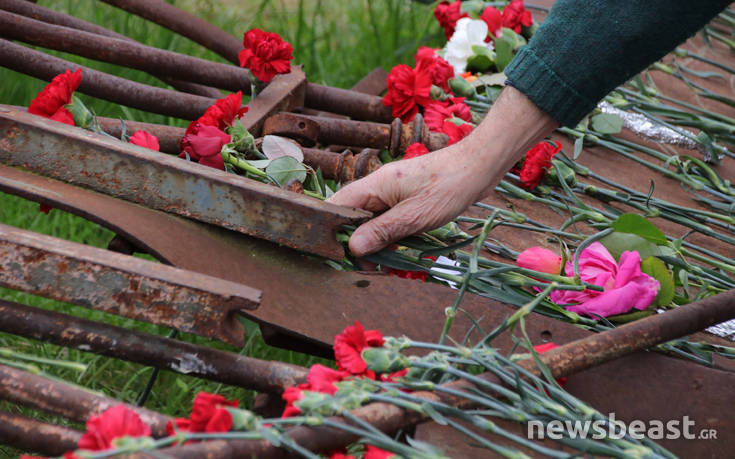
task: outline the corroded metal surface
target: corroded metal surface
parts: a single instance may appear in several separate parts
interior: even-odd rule
[[[296,140],[302,145],[306,147],[310,147],[314,146],[319,138],[320,124],[314,120],[304,118],[296,114],[288,113],[279,113],[269,117],[264,121],[262,135],[276,135],[290,138]]]
[[[97,34],[71,28],[50,24],[5,11],[0,11],[0,33],[4,38],[17,40],[50,49],[72,53],[84,57],[145,71],[154,75],[190,81],[232,91],[244,90],[250,87],[249,71],[240,67],[206,60],[148,46],[130,40],[101,36]]]
[[[241,119],[241,123],[253,136],[258,137],[262,135],[263,124],[268,117],[280,111],[287,111],[304,105],[304,95],[307,84],[305,75],[300,67],[292,67],[290,73],[275,76],[268,86],[249,102],[249,110]]]
[[[342,259],[345,249],[336,241],[336,233],[343,224],[356,224],[369,216],[369,212],[344,208],[211,168],[195,164],[29,114],[0,108],[0,162],[24,167],[41,174],[84,186],[137,203],[221,226],[334,259]]]
[[[43,422],[23,416],[0,411],[0,444],[7,445],[26,451],[32,451],[51,456],[58,456],[77,449],[77,444],[82,434],[79,431]]]
[[[377,67],[369,73],[354,85],[350,90],[362,93],[377,96],[383,93],[387,88],[387,78],[388,74],[383,67]]]
[[[351,150],[346,150],[340,153],[324,150],[307,148],[303,148],[304,162],[312,167],[321,169],[324,177],[337,180],[343,183],[352,181],[359,178],[363,177],[376,170],[381,166],[378,156],[378,150],[365,149],[359,154],[354,154]]]
[[[91,415],[97,415],[121,402],[82,388],[22,371],[0,364],[0,399],[61,416],[77,422],[84,423]],[[142,420],[151,427],[154,437],[167,436],[165,427],[170,418],[159,413],[135,406],[125,405],[130,409],[138,413]]]
[[[82,66],[0,38],[0,66],[4,67],[48,81],[57,75],[64,73],[66,69],[74,70],[82,68],[83,78],[78,90],[83,93],[123,105],[169,116],[190,120],[198,118],[216,100],[192,94],[187,94],[134,82]]]
[[[7,226],[0,224],[0,286],[68,302],[221,340],[237,345],[244,345],[244,330],[236,316],[239,310],[257,308],[260,300],[260,292],[250,287],[201,274],[103,250]]]
[[[102,1],[158,24],[192,40],[211,50],[235,64],[239,64],[238,55],[243,46],[242,41],[204,20],[170,4],[161,0],[102,0]]]
[[[45,310],[0,300],[0,331],[59,345],[130,361],[254,390],[280,394],[285,388],[305,381],[306,369],[293,365],[276,361],[266,361],[172,339]]]
[[[388,123],[393,120],[392,109],[382,104],[382,98],[374,95],[316,84],[307,85],[306,92],[305,105],[310,108],[318,110],[346,115],[355,120],[361,120]]]

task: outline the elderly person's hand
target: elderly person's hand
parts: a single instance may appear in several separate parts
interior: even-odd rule
[[[420,157],[390,163],[364,178],[346,186],[328,200],[334,204],[365,209],[379,214],[356,229],[349,242],[350,250],[357,256],[363,256],[377,251],[406,236],[435,228],[453,219],[474,202],[488,195],[510,167],[530,148],[552,131],[559,124],[539,109],[521,93],[513,88],[507,86],[484,120],[468,137],[453,145]]]

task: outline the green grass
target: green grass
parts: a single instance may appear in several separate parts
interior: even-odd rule
[[[419,44],[438,46],[444,38],[433,19],[431,8],[408,0],[338,0],[222,1],[191,0],[174,3],[201,16],[240,38],[248,28],[256,27],[280,34],[294,46],[295,64],[303,64],[309,81],[341,87],[349,87],[374,68],[380,66],[389,69],[397,63],[413,63],[412,57]],[[0,333],[0,346],[46,358],[70,360],[87,364],[89,368],[83,373],[42,366],[46,373],[101,392],[133,404],[147,382],[152,368]],[[98,1],[86,0],[40,1],[41,5],[60,11],[70,12],[78,17],[104,26],[149,45],[219,61],[224,60],[185,38]],[[38,204],[0,192],[0,223],[10,225],[96,247],[105,247],[113,235],[111,231],[55,208],[48,216],[38,211]],[[145,406],[173,416],[187,416],[193,396],[201,390],[220,393],[249,405],[254,394],[250,391],[162,371]],[[165,336],[167,329],[6,289],[0,289],[0,298]],[[308,366],[318,360],[313,357],[266,346],[254,324],[248,324],[247,345],[241,349],[182,333],[178,339],[212,346],[264,359],[275,359]],[[47,83],[6,69],[0,69],[0,103],[26,105]],[[120,106],[86,96],[81,97],[98,115],[182,126],[188,122]],[[96,69],[157,86],[166,86],[144,73],[61,53],[52,53]],[[0,409],[32,416],[48,421],[68,425],[64,420],[0,401]],[[0,457],[14,457],[20,452],[0,445]]]

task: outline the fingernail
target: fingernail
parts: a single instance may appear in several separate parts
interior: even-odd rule
[[[350,248],[357,256],[361,256],[365,254],[370,250],[371,246],[369,239],[365,236],[361,234],[354,234],[350,240]]]

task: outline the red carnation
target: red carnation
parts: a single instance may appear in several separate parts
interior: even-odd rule
[[[216,101],[214,105],[210,106],[200,118],[191,122],[187,128],[186,134],[196,133],[197,125],[204,126],[213,126],[217,127],[221,130],[225,130],[226,127],[232,126],[235,118],[239,118],[248,111],[248,106],[242,107],[242,91],[236,93],[230,94]]]
[[[448,145],[454,144],[465,137],[471,133],[474,128],[472,124],[461,122],[459,125],[452,120],[448,120],[443,123],[441,131],[449,137]]]
[[[396,454],[368,444],[366,447],[366,450],[363,456],[363,459],[389,459],[397,456]]]
[[[244,34],[243,44],[245,48],[239,54],[240,65],[248,69],[261,81],[267,83],[271,81],[275,75],[280,74],[290,73],[290,62],[293,58],[291,45],[283,40],[278,34],[270,32],[265,32],[259,29],[252,29]]]
[[[378,330],[365,330],[359,322],[356,320],[354,326],[349,326],[341,333],[335,336],[333,348],[334,350],[338,368],[346,371],[353,375],[360,376],[366,376],[375,380],[375,374],[367,366],[360,353],[367,347],[381,347],[384,343],[382,335]]]
[[[158,138],[155,136],[143,130],[138,130],[129,138],[129,142],[136,145],[158,151],[160,150]]]
[[[469,108],[464,102],[464,98],[453,98],[444,102],[436,102],[427,106],[424,112],[424,119],[430,130],[437,132],[442,132],[444,122],[448,119],[457,118],[468,122],[472,122],[472,114]]]
[[[283,400],[288,402],[281,417],[289,417],[301,415],[300,409],[293,404],[302,398],[302,391],[314,391],[334,395],[338,389],[335,383],[343,380],[351,374],[345,371],[335,370],[319,364],[315,364],[311,368],[307,376],[307,383],[299,384],[298,386],[286,388],[282,396]]]
[[[294,405],[294,403],[302,398],[302,392],[305,390],[309,390],[309,385],[306,383],[295,386],[286,388],[282,395],[282,399],[286,402],[286,406],[282,415],[283,418],[298,416],[302,414],[299,408]]]
[[[405,155],[404,154],[403,159],[409,159],[421,156],[430,152],[428,149],[423,143],[416,142],[407,147]]]
[[[553,342],[550,342],[542,344],[533,346],[533,349],[539,354],[541,354],[551,350],[558,347],[560,347]],[[567,381],[567,377],[562,377],[555,380],[560,385],[564,385]]]
[[[519,175],[520,175],[521,186],[527,190],[531,190],[538,186],[545,174],[546,170],[552,167],[551,158],[561,150],[561,144],[555,144],[542,141],[527,152]]]
[[[531,13],[525,9],[523,0],[514,0],[503,9],[503,27],[512,29],[517,33],[521,33],[521,26],[528,27],[533,24]]]
[[[91,416],[86,423],[86,427],[87,431],[83,434],[78,443],[79,448],[89,450],[96,451],[109,449],[113,447],[112,441],[118,438],[126,436],[134,437],[151,436],[151,431],[150,427],[143,423],[137,413],[126,407],[123,403],[108,409],[98,416]]]
[[[435,49],[422,46],[418,50],[415,56],[416,68],[417,71],[424,71],[428,73],[433,84],[441,88],[446,92],[450,91],[448,82],[454,75],[454,69],[449,63],[437,54]]]
[[[448,41],[454,33],[457,21],[461,18],[470,16],[468,14],[461,11],[461,0],[457,0],[451,4],[447,1],[444,1],[438,4],[434,11],[434,15],[440,25],[444,30],[446,38]]]
[[[72,113],[63,106],[71,103],[73,93],[80,85],[82,78],[81,69],[77,69],[73,74],[68,68],[64,74],[60,74],[54,77],[50,83],[32,100],[27,112],[70,125],[74,125],[74,121]]]
[[[232,417],[229,411],[225,407],[229,406],[236,408],[240,407],[238,400],[226,400],[223,396],[204,392],[199,392],[193,402],[192,411],[189,419],[183,418],[178,418],[173,421],[178,429],[191,432],[215,433],[220,432],[226,432],[230,430],[232,426]],[[171,435],[176,434],[171,421],[167,426],[167,432]]]
[[[216,127],[212,126],[205,126],[197,125],[196,129],[196,134],[186,134],[181,141],[182,151],[179,155],[180,159],[188,157],[202,165],[224,170],[224,161],[221,154],[222,147],[230,142],[231,137],[223,131]]]
[[[334,451],[327,453],[327,458],[330,459],[357,459],[353,456],[348,454],[346,450],[340,450],[338,451]]]
[[[485,22],[488,26],[489,33],[497,37],[501,34],[501,30],[503,26],[503,14],[497,9],[493,7],[486,7],[483,11],[479,18]],[[489,38],[485,40],[489,42]]]
[[[387,86],[388,90],[382,101],[384,105],[392,107],[392,113],[394,117],[400,117],[403,122],[407,122],[411,121],[417,112],[420,106],[427,106],[433,102],[430,96],[432,81],[428,72],[424,70],[414,69],[404,64],[399,64],[392,69],[387,78]]]

